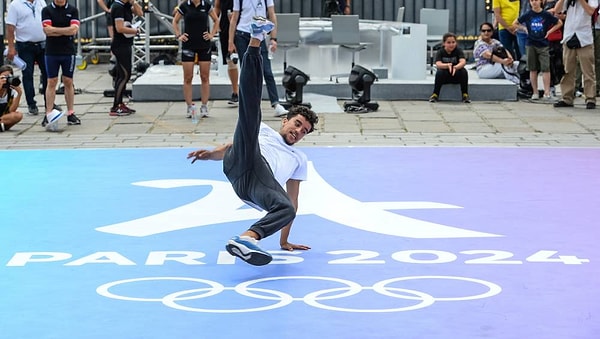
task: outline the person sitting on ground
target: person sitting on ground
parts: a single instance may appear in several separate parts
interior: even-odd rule
[[[13,70],[11,66],[7,65],[0,66],[0,132],[5,132],[22,120],[23,114],[17,111],[21,99],[22,91],[20,85],[14,85],[10,82],[13,77]]]
[[[493,28],[492,23],[485,22],[480,25],[480,37],[475,43],[473,53],[474,58],[476,62],[476,70],[479,78],[488,79],[504,78],[516,84],[519,84],[519,77],[517,68],[518,64],[514,61],[512,56],[508,50],[505,50],[508,57],[504,58],[493,54],[494,50],[505,47],[497,40],[492,38]]]
[[[460,84],[462,96],[462,101],[465,103],[470,103],[470,100],[468,92],[468,73],[465,68],[466,60],[463,50],[457,47],[456,35],[449,32],[443,35],[443,45],[437,53],[435,63],[437,70],[435,75],[434,90],[429,100],[431,102],[438,102],[441,88],[445,84],[453,83]]]

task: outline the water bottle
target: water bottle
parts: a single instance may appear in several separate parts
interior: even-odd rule
[[[27,65],[25,61],[16,55],[15,55],[12,61],[12,63],[14,66],[22,71],[26,69]],[[4,51],[4,56],[6,57],[8,53],[8,49],[7,47]]]
[[[268,58],[269,60],[273,60],[274,56],[273,49],[274,49],[273,42],[270,42],[269,46],[268,47]]]
[[[191,118],[192,122],[194,125],[198,123],[198,111],[196,107],[194,106],[191,112]]]

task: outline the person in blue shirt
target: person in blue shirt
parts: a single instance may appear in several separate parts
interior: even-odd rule
[[[550,100],[550,60],[548,35],[562,27],[562,22],[557,18],[542,8],[543,0],[530,0],[531,10],[516,19],[512,26],[518,26],[518,24],[525,25],[528,31],[526,46],[527,65],[530,72],[530,79],[533,93],[530,99],[535,100],[539,99],[538,86],[538,72],[542,72],[543,85],[544,87],[545,99]]]

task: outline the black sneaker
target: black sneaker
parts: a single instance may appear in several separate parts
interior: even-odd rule
[[[561,100],[553,104],[554,107],[559,107],[557,108],[566,107],[573,107],[573,104],[569,104],[564,101],[565,100]]]
[[[463,93],[462,95],[462,99],[463,103],[471,103],[471,101],[469,95],[467,93]]]
[[[58,105],[54,104],[53,106],[53,110],[63,111],[61,107]]]
[[[233,92],[231,98],[228,102],[229,105],[238,105],[239,101],[239,99],[238,94],[234,93]]]
[[[593,102],[587,102],[586,105],[586,109],[594,109],[596,108],[596,104]]]
[[[33,115],[37,115],[39,114],[39,110],[36,104],[33,104],[28,106],[28,114]]]
[[[81,123],[80,119],[79,119],[74,113],[67,116],[67,121],[68,125],[80,125]]]
[[[46,115],[44,115],[44,118],[41,124],[42,126],[43,127],[47,127],[45,126],[49,123],[48,122]]]
[[[429,102],[434,103],[438,101],[438,95],[434,93],[434,94],[431,95],[429,99]]]

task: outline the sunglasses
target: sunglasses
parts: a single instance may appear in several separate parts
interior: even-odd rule
[[[488,32],[492,32],[492,29],[483,29],[480,31],[484,33]]]

